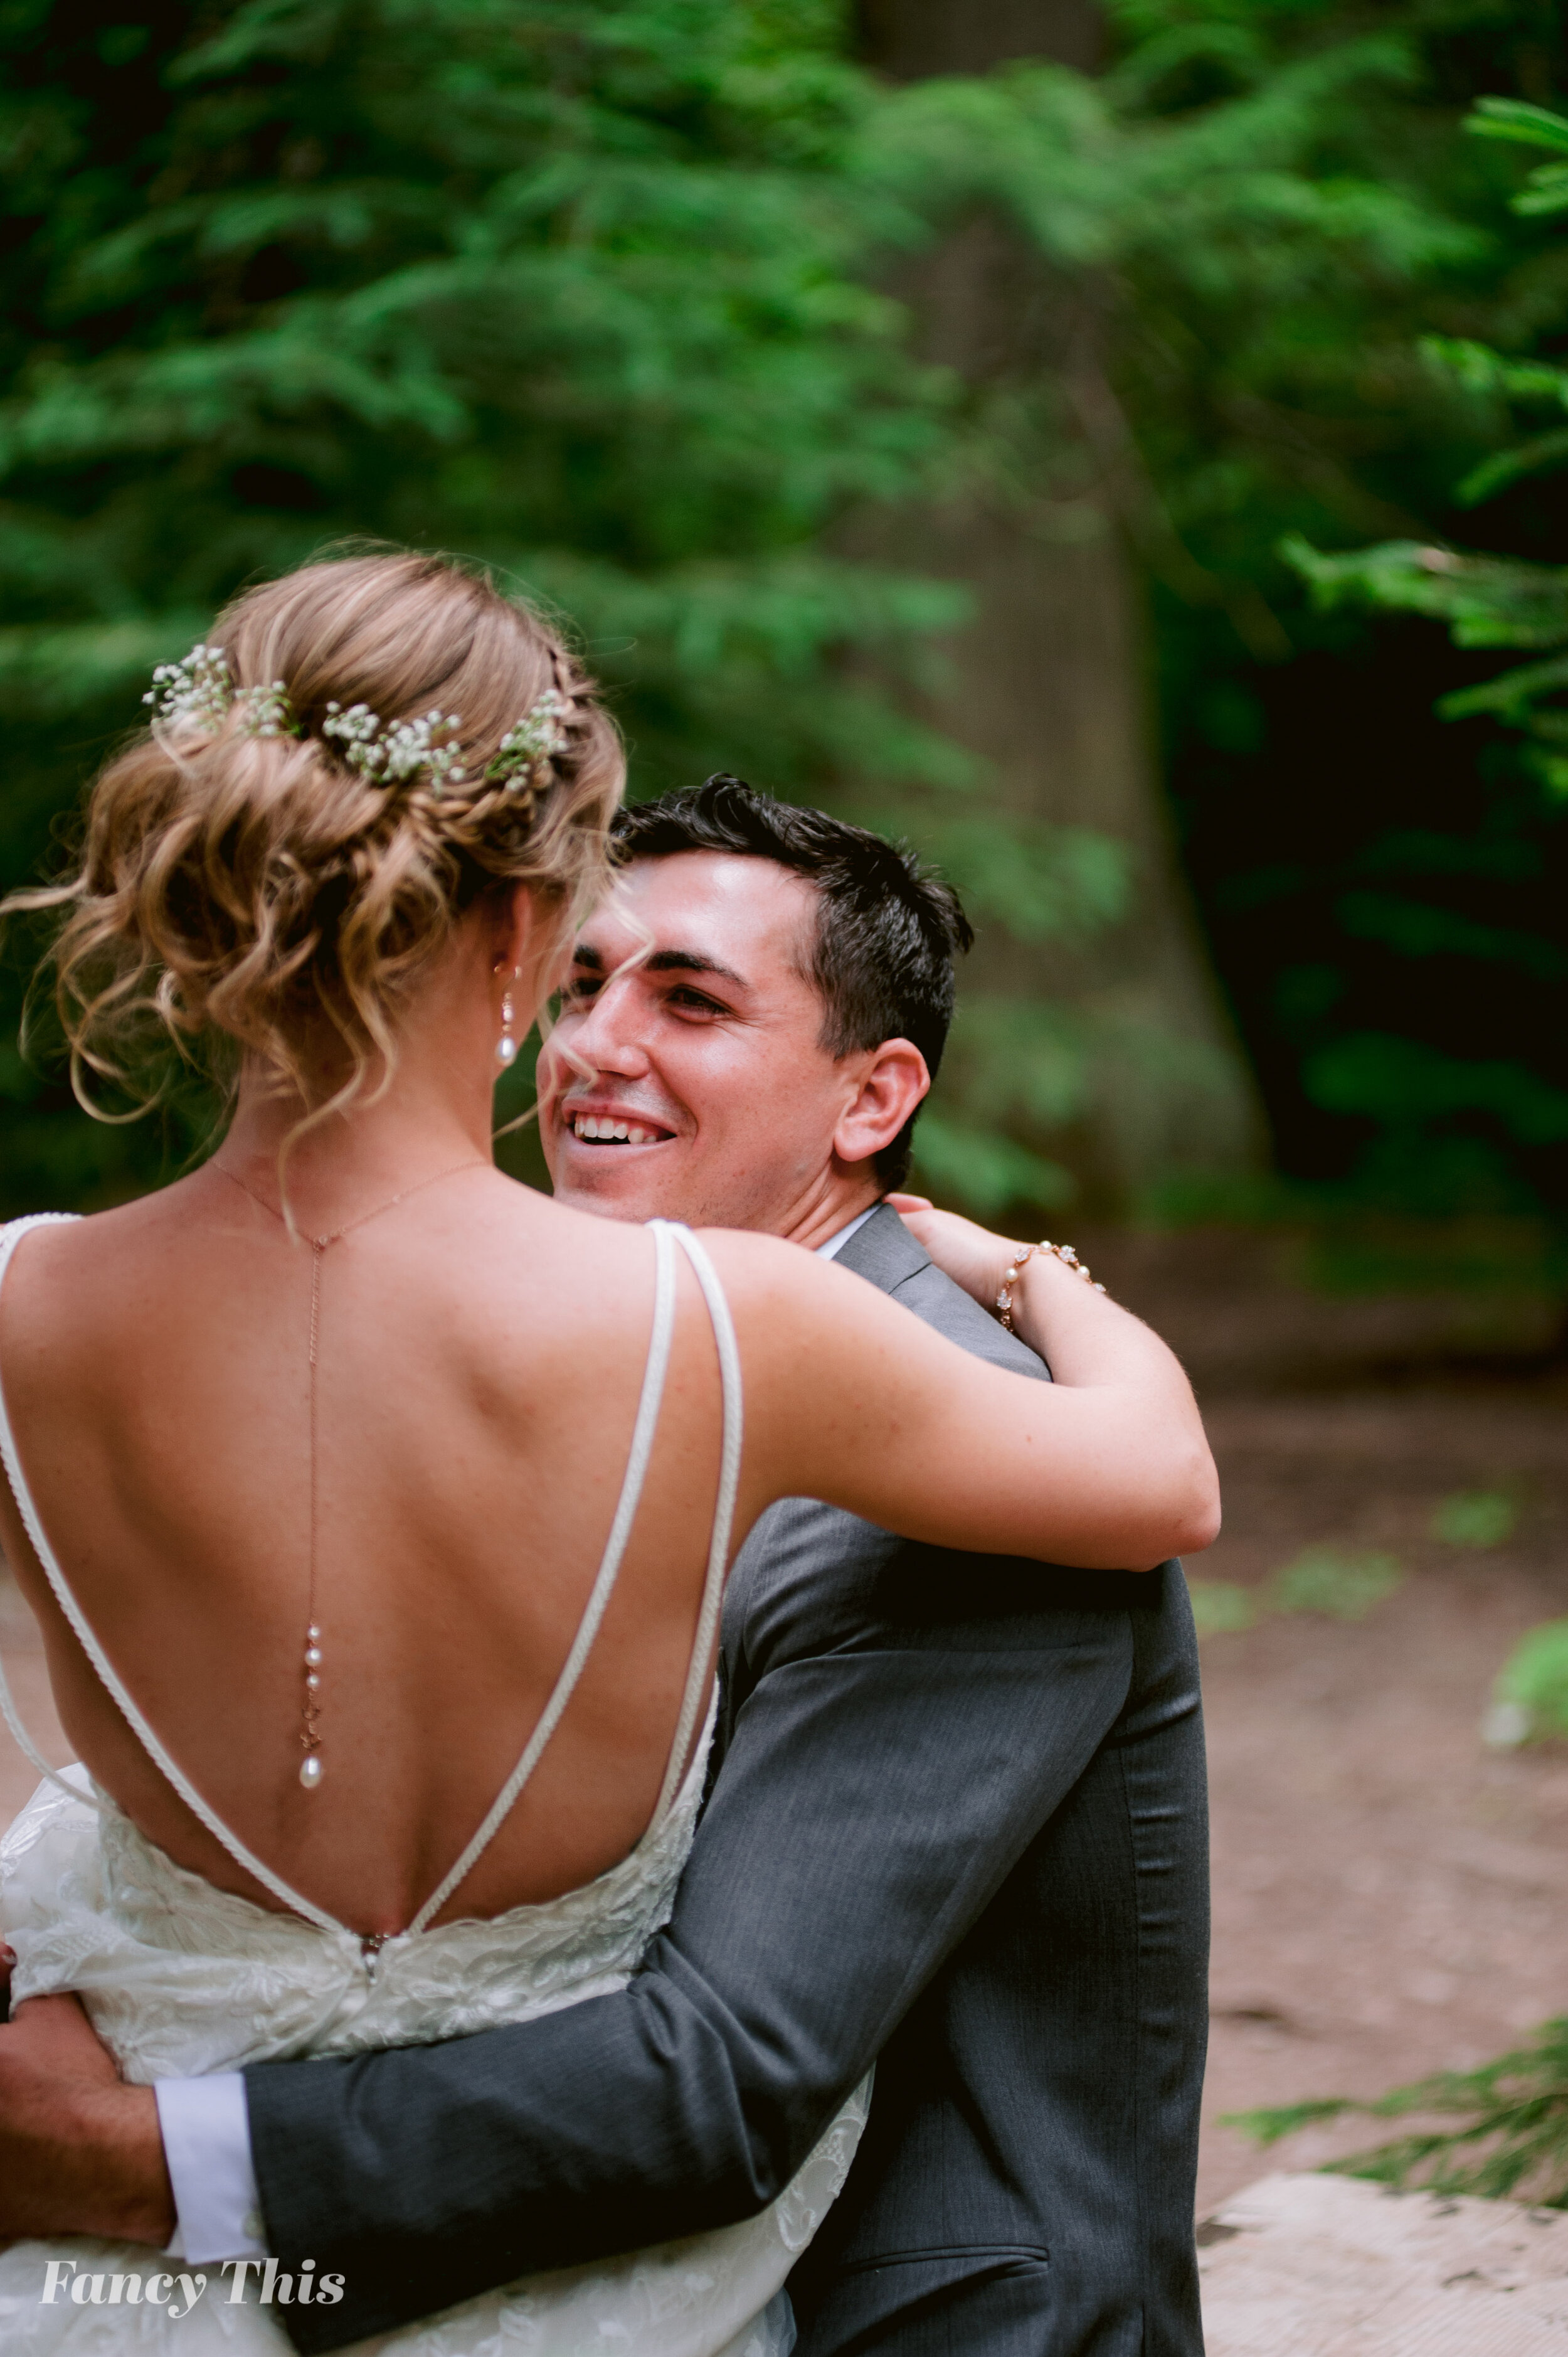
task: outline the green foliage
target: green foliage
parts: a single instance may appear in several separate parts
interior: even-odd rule
[[[129,720],[151,662],[183,651],[236,585],[359,534],[471,552],[573,619],[626,723],[638,792],[732,767],[778,789],[908,824],[991,924],[1026,944],[1081,936],[1122,912],[1130,886],[1124,850],[1100,832],[1007,823],[988,807],[983,767],[899,709],[927,637],[962,615],[959,588],[849,560],[830,529],[865,504],[937,496],[982,480],[1069,532],[1098,514],[1053,363],[974,395],[911,354],[903,314],[876,286],[889,261],[990,208],[1064,272],[1176,270],[1177,307],[1199,292],[1199,218],[1221,221],[1276,296],[1294,271],[1322,282],[1325,236],[1393,251],[1399,199],[1320,191],[1300,167],[1332,92],[1389,67],[1377,47],[1251,92],[1225,125],[1157,122],[1137,71],[1102,90],[1058,69],[1026,67],[981,81],[884,91],[845,61],[836,10],[639,0],[608,13],[574,0],[247,0],[218,18],[183,4],[91,38],[64,9],[39,7],[5,27],[8,323],[0,356],[0,694],[16,759],[0,826],[0,881],[36,873],[86,761]],[[1066,1171],[1016,1137],[1076,1118],[1105,1059],[1150,1062],[1149,1085],[1187,1086],[1148,1043],[1070,1030],[1051,1008],[977,1006],[922,1154],[927,1177],[979,1211],[1066,1200]],[[54,1194],[99,1200],[156,1173],[156,1143],[87,1141],[57,1082],[5,1065],[16,1129],[5,1189],[17,1204]],[[1235,320],[1257,318],[1261,282],[1241,287]]]
[[[1507,1542],[1513,1533],[1519,1518],[1519,1500],[1505,1489],[1456,1491],[1441,1501],[1432,1515],[1432,1534],[1449,1545],[1489,1550]]]
[[[935,1108],[923,1114],[918,1133],[918,1155],[913,1181],[947,1199],[964,1202],[980,1219],[997,1218],[1012,1204],[1026,1202],[1049,1209],[1069,1203],[1077,1190],[1070,1173],[993,1128],[974,1126]]]
[[[1255,1592],[1237,1583],[1195,1579],[1187,1583],[1198,1639],[1218,1634],[1240,1632],[1254,1625],[1258,1616]]]
[[[1318,1051],[1377,1034],[1447,1065],[1470,1065],[1476,968],[1557,966],[1549,931],[1498,918],[1487,854],[1412,780],[1413,825],[1391,825],[1391,780],[1356,780],[1336,826],[1345,749],[1327,744],[1288,804],[1282,775],[1305,732],[1270,720],[1246,680],[1330,636],[1276,554],[1281,535],[1354,537],[1446,497],[1459,432],[1451,396],[1416,350],[1423,335],[1472,331],[1496,318],[1490,286],[1513,258],[1494,221],[1506,162],[1455,140],[1468,73],[1488,70],[1531,17],[1528,5],[1402,0],[1369,21],[1349,0],[1307,0],[1288,9],[1239,9],[1219,0],[1142,0],[1112,9],[1119,54],[1096,83],[1052,65],[1015,64],[983,81],[913,84],[865,121],[861,155],[880,198],[907,212],[906,248],[948,228],[980,274],[1006,252],[1035,256],[1035,304],[1008,362],[964,388],[947,474],[1052,548],[1116,522],[1153,581],[1165,705],[1191,868],[1238,1017],[1258,1058],[1288,1170],[1313,1179],[1326,1153],[1365,1195],[1431,1209],[1520,1209],[1564,1178],[1557,1142],[1498,1130],[1486,1074],[1477,1104],[1465,1071],[1390,1117],[1377,1075],[1317,1072]],[[1382,974],[1411,1023],[1352,1005],[1346,970]],[[1337,1001],[1294,1012],[1294,932]],[[1347,673],[1314,692],[1314,726],[1339,692],[1343,736],[1366,736]],[[1418,829],[1459,855],[1434,892],[1409,840]],[[1242,963],[1230,913],[1238,890],[1257,896]],[[1089,1087],[1116,1059],[1113,1041],[1084,1039]],[[1272,834],[1282,853],[1247,874],[1246,834]],[[1209,789],[1209,747],[1237,782],[1229,804]],[[1525,1075],[1552,1090],[1557,1076],[1520,1050]],[[1533,815],[1513,826],[1535,856]]]
[[[1273,1609],[1283,1613],[1305,1613],[1357,1622],[1400,1587],[1403,1577],[1397,1558],[1383,1550],[1348,1552],[1325,1544],[1309,1546],[1276,1575],[1268,1596]]]
[[[1369,538],[1438,553],[1449,483],[1500,459],[1498,420],[1525,402],[1563,412],[1546,339],[1568,294],[1550,215],[1507,214],[1512,145],[1542,130],[1522,89],[1471,143],[1452,135],[1475,89],[1508,86],[1540,46],[1539,0],[1397,0],[1369,25],[1358,1],[1119,0],[1112,68],[1098,81],[1027,61],[984,78],[883,87],[847,61],[839,8],[736,0],[244,0],[218,13],[177,0],[107,28],[39,0],[0,25],[6,320],[0,333],[0,702],[11,755],[0,815],[0,883],[37,873],[95,754],[126,725],[151,662],[183,651],[232,587],[355,534],[465,550],[571,616],[626,725],[639,792],[725,768],[909,831],[961,881],[984,920],[1027,944],[1084,933],[1126,904],[1125,853],[1095,830],[1020,828],[991,808],[984,766],[911,719],[931,640],[964,611],[957,586],[853,560],[854,522],[866,507],[981,495],[1047,544],[1117,529],[1146,567],[1187,856],[1290,1169],[1311,1178],[1325,1137],[1366,1144],[1363,1189],[1513,1211],[1560,1186],[1568,1070],[1530,1043],[1477,1049],[1477,995],[1557,978],[1560,949],[1523,904],[1550,891],[1552,847],[1534,802],[1391,818],[1399,779],[1333,802],[1354,761],[1311,765],[1298,818],[1287,774],[1308,733],[1269,705],[1318,645],[1343,656],[1361,625],[1326,571],[1315,617],[1275,547]],[[927,1175],[981,1211],[1062,1200],[1067,1176],[1038,1140],[1078,1118],[1118,1059],[1148,1088],[1202,1089],[1159,1048],[1017,1002],[977,1010],[929,1125]],[[981,223],[1034,258],[1016,362],[971,379],[919,360],[888,287],[909,254]],[[105,1200],[190,1150],[200,1108],[145,1140],[85,1136],[50,1066],[30,1071],[0,1054],[10,1202]],[[1475,607],[1504,593],[1477,575],[1391,556],[1388,581]],[[1562,586],[1545,565],[1516,596],[1550,662]],[[1492,683],[1458,679],[1474,732],[1510,718]],[[1539,726],[1554,688],[1515,680],[1546,775],[1560,756]],[[28,942],[11,942],[12,1025]],[[1337,867],[1301,845],[1343,837]]]
[[[1527,737],[1530,769],[1552,800],[1568,799],[1568,567],[1402,539],[1330,556],[1293,534],[1282,547],[1325,613],[1349,606],[1417,614],[1446,622],[1453,643],[1463,650],[1520,649],[1542,657],[1443,696],[1436,708],[1448,721],[1487,716]],[[1568,1091],[1515,1060],[1456,1059],[1407,1038],[1344,1038],[1308,1062],[1307,1092],[1334,1111],[1370,1114],[1410,1133],[1448,1127],[1476,1115],[1521,1146],[1556,1146],[1568,1139]],[[1511,965],[1537,983],[1560,983],[1568,965],[1559,938],[1476,920],[1467,913],[1411,900],[1370,906],[1364,892],[1341,901],[1341,922],[1380,933],[1399,953],[1409,958],[1463,957]],[[1469,338],[1427,337],[1420,351],[1432,374],[1504,434],[1516,412],[1568,411],[1568,371],[1549,359],[1510,354]],[[1568,425],[1549,425],[1523,441],[1509,440],[1466,471],[1455,490],[1460,504],[1475,505],[1568,462]],[[1486,96],[1466,125],[1482,137],[1568,154],[1568,118],[1530,102]],[[1516,214],[1545,218],[1568,209],[1568,164],[1539,166],[1512,202]]]
[[[1448,549],[1399,541],[1341,556],[1323,556],[1297,537],[1284,543],[1284,552],[1311,584],[1323,608],[1353,602],[1420,613],[1447,621],[1455,645],[1468,649],[1568,647],[1568,568],[1459,554]],[[1553,796],[1568,796],[1568,759],[1552,748],[1568,745],[1568,701],[1554,701],[1568,693],[1568,654],[1557,654],[1443,697],[1438,710],[1449,719],[1492,714],[1507,726],[1529,732],[1537,744],[1534,767]],[[1567,430],[1505,455],[1513,472],[1568,459]],[[1488,476],[1487,490],[1501,488],[1504,462],[1501,454]],[[1529,954],[1548,963],[1558,952],[1536,943]],[[1563,404],[1568,406],[1568,371],[1551,371],[1560,379]]]
[[[1568,834],[1551,791],[1557,741],[1509,742],[1520,694],[1538,712],[1552,679],[1494,682],[1477,658],[1488,646],[1520,644],[1555,660],[1567,611],[1557,499],[1526,498],[1565,425],[1560,340],[1568,323],[1568,260],[1552,214],[1513,209],[1519,136],[1536,135],[1562,45],[1554,16],[1527,0],[1426,6],[1412,0],[1376,12],[1380,38],[1400,54],[1373,70],[1363,48],[1366,14],[1326,0],[1276,11],[1162,7],[1134,18],[1175,59],[1163,102],[1217,125],[1237,102],[1237,56],[1361,61],[1318,115],[1306,175],[1377,190],[1384,234],[1341,247],[1322,283],[1303,276],[1249,333],[1200,308],[1201,360],[1168,340],[1160,401],[1129,384],[1122,397],[1147,473],[1197,568],[1227,584],[1228,612],[1251,659],[1240,660],[1193,576],[1156,565],[1167,736],[1187,857],[1219,963],[1265,1089],[1283,1169],[1337,1200],[1407,1213],[1515,1214],[1568,1204],[1568,1151],[1541,1110],[1568,1093],[1568,1054],[1541,984],[1559,981]],[[1460,555],[1448,544],[1457,503],[1490,500],[1496,554]],[[1248,587],[1277,619],[1273,662],[1240,612]],[[1518,90],[1488,112],[1488,138],[1458,137],[1471,98]],[[1398,619],[1419,614],[1455,625],[1454,652]],[[1394,199],[1419,229],[1400,244]],[[1521,453],[1521,404],[1537,430]]]
[[[975,391],[961,461],[1050,539],[1091,530],[1106,497],[1161,583],[1188,605],[1217,609],[1251,651],[1277,659],[1290,644],[1269,602],[1280,585],[1271,544],[1286,515],[1367,512],[1344,413],[1370,408],[1392,426],[1429,396],[1407,340],[1435,285],[1487,266],[1494,249],[1487,229],[1453,204],[1429,163],[1433,103],[1422,47],[1432,12],[1406,0],[1370,38],[1358,11],[1328,0],[1267,13],[1183,0],[1112,9],[1122,41],[1115,64],[1098,83],[1058,67],[1020,62],[978,82],[917,83],[865,119],[861,150],[868,175],[907,220],[888,223],[907,245],[983,216],[1002,222],[1048,267],[1055,301],[1030,363]]]
[[[1541,1625],[1524,1635],[1498,1678],[1496,1691],[1498,1704],[1512,1706],[1519,1715],[1521,1736],[1528,1738],[1568,1737],[1568,1620],[1558,1620]]]
[[[962,614],[960,590],[830,554],[824,528],[855,504],[909,493],[944,444],[946,382],[906,350],[902,316],[859,267],[876,227],[852,155],[875,91],[840,55],[836,12],[704,0],[632,0],[614,12],[559,0],[253,0],[219,14],[182,0],[101,32],[62,6],[14,10],[0,27],[6,317],[0,341],[0,694],[10,755],[0,821],[0,884],[36,875],[95,754],[132,722],[151,664],[183,652],[237,585],[360,537],[463,550],[569,617],[624,721],[641,791],[733,767],[782,791],[832,793],[841,780],[955,791],[973,785],[973,761],[908,719],[844,660],[872,653],[897,681],[929,633]],[[177,1166],[203,1132],[202,1112],[140,1137],[87,1133],[47,1058],[33,1071],[4,1051],[9,1204],[103,1200]],[[964,820],[963,861],[1026,930],[1114,891],[1090,838],[999,851],[982,805]],[[5,1032],[35,937],[17,930]]]
[[[1308,2125],[1352,2115],[1388,2119],[1420,2115],[1461,2121],[1458,2126],[1437,2126],[1400,2136],[1368,2152],[1328,2164],[1329,2170],[1402,2188],[1421,2187],[1438,2194],[1522,2199],[1541,2207],[1568,2208],[1568,2017],[1545,2023],[1530,2043],[1472,2072],[1441,2072],[1367,2104],[1336,2098],[1228,2115],[1225,2120],[1266,2147]]]
[[[1325,1543],[1308,1546],[1260,1587],[1222,1581],[1193,1581],[1188,1584],[1198,1637],[1243,1631],[1266,1618],[1306,1615],[1359,1622],[1402,1585],[1403,1575],[1397,1557],[1381,1550],[1348,1551]]]
[[[1568,120],[1537,104],[1493,96],[1481,97],[1466,127],[1475,135],[1544,148],[1568,156]],[[1528,188],[1514,199],[1515,210],[1523,214],[1545,215],[1568,209],[1568,164],[1555,163],[1537,167],[1530,173]]]

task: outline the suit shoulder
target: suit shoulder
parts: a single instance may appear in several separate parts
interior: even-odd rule
[[[1006,1332],[972,1297],[932,1264],[928,1262],[888,1288],[889,1296],[942,1335],[983,1360],[1005,1370],[1050,1380],[1043,1361],[1016,1337]]]

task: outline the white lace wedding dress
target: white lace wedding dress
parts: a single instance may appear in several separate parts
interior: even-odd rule
[[[658,1283],[649,1359],[625,1482],[601,1568],[560,1680],[515,1771],[466,1850],[408,1930],[373,1947],[287,1887],[215,1818],[143,1719],[83,1618],[37,1518],[0,1394],[0,1451],[31,1542],[59,1603],[125,1717],[188,1806],[290,1912],[274,1912],[216,1888],[153,1845],[77,1767],[55,1776],[22,1730],[0,1674],[4,1715],[47,1779],[0,1843],[0,1928],[17,1955],[14,1998],[75,1989],[128,2081],[195,2076],[257,2062],[431,2042],[528,2018],[623,1986],[669,1911],[695,1825],[712,1719],[682,1776],[703,1702],[728,1546],[740,1444],[739,1369],[726,1308],[710,1261],[687,1232],[654,1222]],[[521,1792],[576,1683],[614,1583],[646,1473],[668,1363],[677,1242],[693,1263],[712,1314],[725,1379],[725,1454],[703,1605],[666,1781],[648,1832],[628,1857],[589,1885],[490,1920],[430,1924]],[[415,2357],[786,2357],[795,2337],[783,2280],[842,2186],[867,2114],[869,2080],[842,2110],[784,2194],[756,2219],[607,2261],[528,2278],[357,2348]],[[236,2298],[236,2273],[129,2245],[78,2239],[16,2243],[0,2253],[0,2349],[6,2357],[283,2357],[289,2344],[251,2267]],[[157,2274],[207,2278],[188,2313],[137,2297]],[[53,2300],[43,2298],[52,2258],[105,2287],[78,2305],[57,2267]],[[38,1221],[0,1228],[0,1283],[19,1237]]]

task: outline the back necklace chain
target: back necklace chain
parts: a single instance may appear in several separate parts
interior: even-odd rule
[[[329,1247],[371,1221],[429,1188],[468,1168],[493,1167],[478,1156],[444,1170],[398,1193],[332,1232],[306,1239],[311,1252],[311,1290],[308,1337],[309,1399],[309,1491],[307,1610],[302,1665],[301,1747],[300,1785],[308,1792],[318,1789],[323,1774],[319,1699],[323,1660],[322,1633],[317,1612],[317,1382],[322,1261]],[[231,1170],[214,1159],[207,1167],[227,1178],[283,1225],[287,1223],[284,1215]]]

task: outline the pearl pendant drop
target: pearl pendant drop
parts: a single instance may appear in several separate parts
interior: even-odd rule
[[[307,1625],[304,1658],[305,1696],[302,1716],[306,1754],[298,1772],[301,1788],[311,1792],[319,1787],[323,1773],[318,1738],[320,1669],[323,1657],[320,1642],[321,1629],[313,1619]]]
[[[498,1064],[503,1071],[510,1066],[518,1054],[518,1043],[513,1034],[515,1015],[511,993],[509,989],[503,993],[500,1006],[501,1033],[497,1044],[496,1054]],[[519,970],[515,968],[511,971],[515,979]]]

